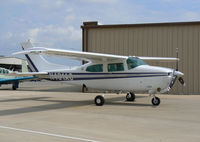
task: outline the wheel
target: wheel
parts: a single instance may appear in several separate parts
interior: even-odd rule
[[[17,89],[14,84],[12,87],[13,90],[16,90]]]
[[[158,97],[154,97],[153,99],[152,97],[152,103],[154,106],[158,106],[160,103],[160,99]]]
[[[82,87],[82,92],[84,93],[88,91],[88,89],[84,83]]]
[[[134,101],[135,99],[135,94],[131,92],[128,92],[126,96],[126,100],[129,101]]]
[[[103,96],[99,95],[100,96],[96,96],[95,99],[95,104],[98,106],[102,106],[103,105],[105,101]]]

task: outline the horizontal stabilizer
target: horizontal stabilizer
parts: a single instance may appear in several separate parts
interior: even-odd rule
[[[49,73],[45,72],[13,72],[6,75],[12,76],[23,77],[27,77],[41,75],[46,75]]]

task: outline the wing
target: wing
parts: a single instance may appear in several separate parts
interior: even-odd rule
[[[7,83],[15,81],[19,81],[24,80],[33,79],[36,77],[30,76],[28,77],[19,77],[8,79],[0,79],[0,84]]]
[[[137,57],[143,60],[146,60],[155,61],[168,62],[179,61],[179,58],[163,57],[146,57],[141,56]]]
[[[68,50],[54,49],[47,48],[41,47],[36,47],[20,52],[15,53],[12,55],[23,54],[44,54],[60,56],[64,56],[68,58],[79,60],[94,61],[109,61],[121,59],[127,59],[127,56],[114,55],[110,54],[95,53],[91,52],[87,52],[73,51]]]
[[[120,60],[124,60],[128,58],[128,56],[123,56],[110,54],[106,54],[98,53],[88,52],[74,51],[68,50],[54,49],[42,47],[36,47],[23,51],[14,53],[13,55],[24,54],[45,54],[50,55],[63,56],[69,58],[78,60],[95,61],[109,61]],[[139,59],[146,60],[163,61],[176,61],[180,59],[176,58],[160,57],[150,57],[132,56],[134,57],[141,58]]]

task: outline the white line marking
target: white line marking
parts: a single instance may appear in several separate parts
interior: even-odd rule
[[[78,140],[82,141],[91,142],[100,142],[98,141],[92,140],[81,138],[75,137],[67,136],[56,134],[49,133],[45,132],[42,132],[30,130],[23,129],[8,127],[4,126],[0,126],[0,128],[5,129],[7,129],[17,131],[25,132],[38,134],[43,135],[51,136],[63,138],[68,139]]]

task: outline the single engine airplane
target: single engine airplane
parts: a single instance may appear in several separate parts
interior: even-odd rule
[[[24,77],[10,76],[8,75],[11,74],[13,71],[3,68],[0,68],[0,86],[4,84],[12,84],[12,89],[15,90],[19,87],[19,83],[20,81],[33,79],[36,77],[30,76]]]
[[[21,54],[25,54],[32,72],[26,73],[12,73],[19,76],[28,76],[32,75],[39,78],[48,80],[53,81],[66,82],[70,84],[82,85],[88,88],[102,89],[109,90],[120,91],[124,91],[128,92],[126,96],[126,101],[135,101],[135,92],[146,92],[153,95],[152,102],[153,105],[160,105],[160,99],[154,94],[160,93],[164,93],[170,90],[173,86],[177,78],[178,78],[182,85],[184,83],[182,76],[184,75],[180,71],[168,68],[153,66],[148,65],[144,60],[170,61],[177,61],[178,63],[178,58],[151,57],[125,56],[98,53],[86,52],[72,51],[68,50],[54,49],[42,47],[33,47],[32,43],[29,41],[27,42],[21,43],[23,51],[15,53],[13,55]],[[42,55],[50,55],[61,56],[77,60],[84,60],[89,62],[76,68],[69,69],[65,66],[51,63],[46,60]],[[103,95],[97,95],[94,100],[97,106],[102,106],[105,102]]]

